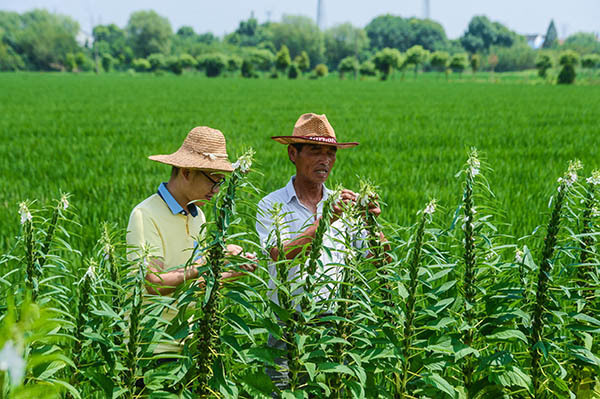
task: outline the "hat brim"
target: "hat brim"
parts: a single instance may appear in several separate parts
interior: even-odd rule
[[[323,141],[318,139],[302,138],[295,136],[273,136],[272,139],[282,144],[288,145],[297,143],[304,144],[311,144],[331,146],[339,148],[352,148],[360,144],[357,142],[333,142]]]
[[[151,160],[180,168],[198,169],[216,171],[228,173],[234,170],[229,160],[220,158],[212,159],[195,154],[183,154],[179,151],[172,154],[166,155],[154,155],[147,157]]]

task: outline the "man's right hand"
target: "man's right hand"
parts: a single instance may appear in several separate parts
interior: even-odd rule
[[[334,204],[332,208],[334,213],[331,221],[332,223],[338,219],[342,215],[344,206],[343,208],[342,202],[346,204],[352,203],[353,206],[356,202],[357,194],[350,190],[346,189],[342,189],[340,196],[340,200],[338,203]]]

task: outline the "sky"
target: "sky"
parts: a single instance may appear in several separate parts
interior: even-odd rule
[[[152,9],[169,19],[175,32],[182,25],[192,26],[197,33],[211,32],[219,37],[234,31],[241,20],[245,20],[253,13],[259,22],[279,21],[282,15],[305,15],[316,19],[317,0],[169,0],[0,0],[0,10],[22,12],[37,8],[44,8],[50,11],[71,16],[79,22],[83,31],[90,32],[93,25],[114,23],[122,28],[126,25],[130,14],[134,11]],[[457,38],[463,34],[472,16],[485,14],[494,21],[499,21],[520,34],[545,33],[550,21],[554,19],[560,39],[579,31],[600,33],[600,0],[430,0],[430,18],[442,24],[449,38]],[[324,27],[328,28],[340,23],[349,22],[356,26],[365,27],[374,17],[387,13],[404,17],[424,17],[424,0],[370,0],[366,1],[344,0],[322,0],[324,4]]]

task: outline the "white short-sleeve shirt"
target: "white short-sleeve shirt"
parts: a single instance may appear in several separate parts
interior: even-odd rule
[[[276,246],[274,232],[274,223],[272,213],[273,206],[278,203],[282,204],[281,214],[283,221],[281,228],[281,238],[284,242],[293,240],[297,236],[304,231],[322,215],[323,204],[332,192],[323,185],[323,195],[317,206],[317,213],[313,214],[308,208],[299,201],[293,183],[296,176],[292,176],[286,186],[267,195],[259,202],[256,226],[262,248],[268,255],[271,247]],[[347,251],[344,242],[343,233],[347,227],[339,220],[332,223],[323,240],[323,246],[325,250],[321,251],[320,263],[316,278],[321,276],[338,282]],[[270,296],[272,300],[278,302],[274,279],[277,275],[275,264],[270,264],[269,271],[271,278],[269,282]],[[319,291],[315,293],[316,300],[327,300],[333,293],[333,284],[321,285]],[[292,265],[288,273],[288,280],[303,279],[300,275],[300,264]],[[365,231],[361,231],[361,239],[353,241],[352,245],[359,249],[363,247]]]

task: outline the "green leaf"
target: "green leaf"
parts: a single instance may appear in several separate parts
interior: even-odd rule
[[[422,377],[423,382],[447,394],[452,398],[456,398],[457,394],[456,390],[443,378],[437,374],[430,374],[432,375]]]
[[[254,397],[257,395],[261,395],[269,398],[271,397],[271,393],[276,390],[275,386],[269,377],[262,371],[263,370],[251,373],[242,376],[241,380],[240,380],[246,390]]]
[[[493,333],[486,336],[486,339],[490,341],[501,341],[512,342],[517,339],[522,341],[526,344],[528,342],[525,334],[518,330],[501,328],[502,329],[496,329]]]
[[[319,372],[320,371],[326,373],[337,373],[346,374],[354,376],[354,374],[351,369],[347,366],[336,363],[330,362],[326,362],[318,365]]]

